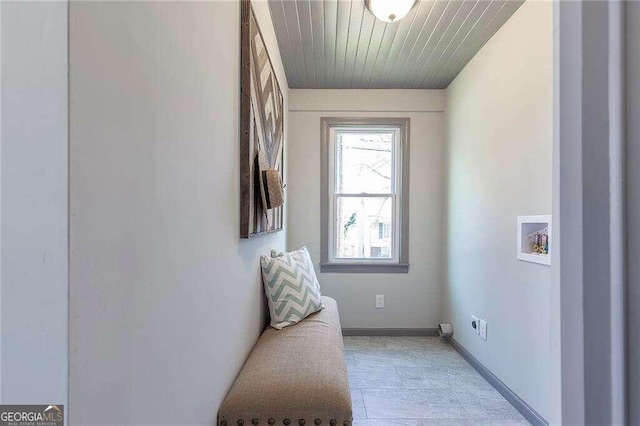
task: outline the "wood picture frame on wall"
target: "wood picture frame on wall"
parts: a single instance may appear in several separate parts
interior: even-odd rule
[[[277,170],[282,178],[284,169],[283,157],[284,141],[284,99],[270,57],[256,19],[250,0],[241,0],[241,32],[240,135],[240,211],[240,238],[249,238],[283,230],[283,206],[267,209],[261,197],[260,180],[260,173],[266,170]]]

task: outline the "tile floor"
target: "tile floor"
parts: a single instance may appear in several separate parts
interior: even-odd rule
[[[409,425],[413,426],[434,425],[530,425],[522,415],[508,402],[447,343],[436,337],[344,337],[354,414],[354,426]]]

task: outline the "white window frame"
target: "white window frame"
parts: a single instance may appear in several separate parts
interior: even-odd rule
[[[322,145],[321,166],[322,191],[321,198],[322,209],[321,238],[321,272],[360,272],[407,273],[409,268],[409,239],[409,126],[410,120],[405,118],[321,118]],[[336,193],[336,134],[342,132],[365,133],[394,133],[392,153],[393,171],[390,193]],[[382,197],[392,199],[392,258],[336,258],[336,246],[337,200],[341,197],[369,198]]]
[[[401,171],[402,167],[401,158],[401,127],[395,127],[370,125],[361,127],[353,126],[339,126],[331,127],[329,137],[328,183],[329,199],[329,263],[351,264],[356,263],[362,264],[371,263],[398,263],[400,254],[400,237],[399,233],[400,229],[402,206]],[[391,193],[335,193],[337,176],[336,151],[337,133],[362,133],[373,134],[378,133],[393,134],[392,147],[392,165],[393,173],[391,177]],[[336,257],[337,245],[337,205],[338,198],[392,198],[392,258],[372,258],[362,257],[342,258]]]

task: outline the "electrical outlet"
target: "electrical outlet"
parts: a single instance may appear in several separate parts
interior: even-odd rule
[[[484,340],[487,340],[487,325],[486,321],[482,320],[480,320],[479,323],[479,333],[480,337]]]
[[[471,326],[475,334],[479,334],[479,323],[478,318],[472,315],[471,318]]]
[[[376,295],[376,309],[383,309],[384,307],[384,295]]]

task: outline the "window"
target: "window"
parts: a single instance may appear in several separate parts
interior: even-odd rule
[[[409,119],[401,118],[344,119],[322,118],[322,251],[321,268],[322,272],[408,272],[408,207],[408,185]]]
[[[389,223],[380,223],[379,221],[378,226],[378,238],[381,239],[386,239],[390,238],[390,234],[391,224]]]

